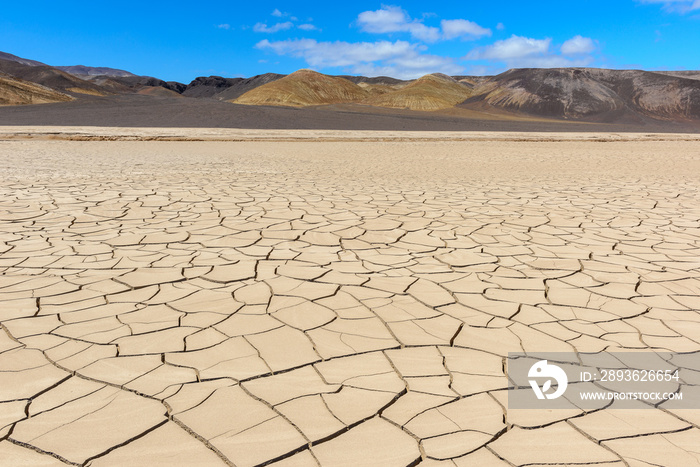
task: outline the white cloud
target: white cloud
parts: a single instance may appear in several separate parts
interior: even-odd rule
[[[426,67],[425,64],[412,62],[412,67],[408,69],[394,64],[382,65],[376,65],[372,63],[367,63],[359,64],[351,69],[353,73],[364,76],[374,77],[375,76],[387,76],[400,79],[415,79],[431,73],[439,72],[449,75],[456,75],[464,73],[464,68],[453,63],[442,63],[439,68],[431,67]]]
[[[485,36],[491,36],[492,33],[490,29],[481,27],[476,23],[463,19],[457,19],[453,20],[442,20],[441,25],[443,33],[443,37],[446,39],[453,39],[459,37],[474,39]]]
[[[411,35],[415,38],[429,43],[438,41],[440,37],[439,30],[438,28],[425,26],[421,23],[414,23],[410,27],[410,31]]]
[[[417,20],[412,20],[408,14],[402,8],[395,6],[383,6],[380,10],[363,12],[358,15],[357,22],[363,32],[385,34],[383,33],[406,32],[410,33],[412,37],[427,42],[436,42],[440,37],[440,32],[438,28],[427,26]]]
[[[365,32],[377,34],[404,33],[410,34],[414,41],[398,40],[393,41],[385,40],[372,42],[318,41],[306,38],[275,41],[263,40],[256,44],[255,48],[281,56],[298,58],[305,61],[307,66],[315,69],[340,68],[347,72],[373,76],[386,75],[402,78],[415,78],[428,73],[440,72],[451,75],[464,73],[464,68],[451,57],[429,54],[427,43],[453,39],[474,40],[492,35],[492,30],[465,19],[441,20],[439,28],[425,25],[421,20],[411,18],[400,6],[382,6],[379,10],[365,11],[358,15],[355,25]],[[590,65],[593,61],[592,53],[596,51],[596,43],[593,39],[577,35],[561,44],[553,45],[551,38],[533,38],[513,35],[509,38],[496,41],[489,45],[475,48],[461,59],[471,61],[470,68],[482,71],[500,69],[504,66],[511,68],[532,67],[569,67]],[[253,28],[255,32],[270,33],[297,28],[303,31],[320,31],[309,19],[305,24],[292,23],[293,17],[276,9],[272,16],[285,17],[290,20],[269,26],[264,23],[257,23]],[[497,28],[501,30],[505,27],[499,22]],[[636,0],[641,1],[661,1],[657,0]]]
[[[564,42],[561,47],[561,52],[565,55],[579,55],[592,53],[595,49],[595,45],[593,40],[589,38],[577,35],[572,38]]]
[[[390,61],[401,71],[402,76],[410,75],[412,77],[419,77],[429,73],[433,73],[438,72],[450,75],[459,73],[463,71],[463,67],[455,64],[450,58],[446,57],[428,54],[418,54],[398,57]]]
[[[501,60],[501,61],[547,53],[551,42],[551,38],[541,39],[535,39],[513,35],[509,39],[497,41],[492,45],[476,49],[470,52],[467,56],[468,59],[475,60],[479,59],[496,60]]]
[[[391,42],[387,41],[350,43],[341,41],[329,42],[318,42],[313,39],[290,39],[286,40],[271,42],[267,40],[260,41],[255,47],[259,49],[268,49],[279,55],[288,55],[305,59],[308,64],[315,67],[340,67],[351,66],[363,62],[372,62],[393,59],[397,57],[417,54],[414,45],[404,41]]]
[[[291,14],[287,12],[283,12],[278,9],[274,9],[271,15],[279,18],[286,17],[290,16],[290,20],[293,21],[297,21],[297,17],[289,15]]]
[[[700,9],[700,0],[636,0],[640,3],[649,4],[661,4],[667,9],[671,11],[677,11],[683,13],[687,13],[687,12]]]
[[[505,29],[505,25],[503,23],[499,22],[496,27],[496,29],[500,31]]]
[[[366,11],[359,14],[357,21],[363,31],[373,33],[386,33],[403,31],[407,31],[407,26],[410,20],[406,12],[399,7],[393,6],[383,6],[382,9],[374,11]]]
[[[470,68],[468,74],[474,76],[483,76],[487,75],[492,74],[492,73],[491,69],[487,66],[483,65],[477,65]]]
[[[218,24],[220,25],[216,25],[216,28],[222,29],[229,30],[231,26],[229,25],[231,24]]]
[[[456,74],[463,71],[463,67],[456,64],[451,58],[421,53],[422,47],[416,44],[398,40],[394,42],[385,41],[352,43],[340,41],[332,42],[318,42],[312,39],[292,39],[281,41],[273,41],[264,40],[256,44],[256,48],[273,52],[278,55],[285,55],[304,59],[309,66],[316,68],[339,67],[344,68],[354,73],[369,75],[388,75],[400,78],[416,78],[428,73],[439,72],[450,74]]]
[[[260,33],[275,33],[283,30],[287,30],[293,27],[293,23],[289,22],[282,23],[277,23],[271,26],[267,26],[267,24],[262,23],[258,23],[253,26],[253,31]]]
[[[593,58],[587,54],[594,50],[584,51],[588,45],[586,38],[579,36],[574,37],[561,46],[564,53],[565,45],[567,50],[574,51],[571,55],[577,55],[574,59],[559,55],[550,50],[551,38],[535,39],[513,35],[509,39],[497,41],[491,45],[474,49],[463,58],[469,60],[483,60],[503,63],[510,68],[517,68],[534,67],[545,68],[586,66],[592,64]]]
[[[361,30],[368,33],[383,34],[402,32],[408,33],[414,38],[428,43],[432,43],[442,39],[454,39],[460,37],[464,39],[475,39],[492,34],[491,30],[483,27],[474,22],[465,19],[441,20],[441,28],[424,25],[420,20],[411,18],[406,11],[397,6],[382,6],[379,10],[362,12],[358,15],[357,23]],[[423,18],[437,16],[433,14],[424,14]]]
[[[305,24],[301,24],[297,26],[299,29],[307,31],[316,31],[321,30],[312,24],[308,23]]]

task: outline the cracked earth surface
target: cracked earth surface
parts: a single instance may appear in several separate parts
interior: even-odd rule
[[[504,358],[510,350],[579,352],[642,350],[685,352],[700,351],[700,143],[670,140],[653,142],[472,141],[356,142],[128,142],[0,141],[0,458],[5,465],[92,465],[379,466],[696,465],[700,463],[700,410],[687,410],[508,410]]]

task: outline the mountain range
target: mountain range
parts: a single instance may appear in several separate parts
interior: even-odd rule
[[[430,118],[435,115],[472,119],[530,120],[647,126],[680,124],[690,128],[700,128],[700,71],[658,71],[597,69],[591,68],[513,69],[494,76],[451,76],[435,73],[413,80],[403,80],[387,77],[329,76],[310,70],[300,70],[288,75],[269,73],[248,78],[199,77],[187,84],[134,74],[110,67],[53,66],[0,51],[0,105],[7,106],[53,103],[57,106],[98,106],[99,102],[127,107],[140,99],[159,99],[175,107],[179,101],[183,109],[203,108],[201,104],[194,105],[190,99],[233,104],[239,109],[276,107],[341,112],[350,114],[399,112],[403,116],[412,115],[416,118]]]

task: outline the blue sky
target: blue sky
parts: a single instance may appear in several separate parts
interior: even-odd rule
[[[201,75],[248,76],[267,72],[288,73],[306,67],[330,74],[387,75],[410,79],[433,71],[451,74],[495,74],[514,67],[586,66],[590,67],[660,69],[700,69],[700,0],[510,1],[497,2],[463,1],[458,3],[415,1],[380,2],[368,1],[340,2],[202,2],[172,0],[168,2],[94,2],[68,5],[64,2],[8,2],[0,13],[0,50],[53,65],[107,66],[186,83]]]

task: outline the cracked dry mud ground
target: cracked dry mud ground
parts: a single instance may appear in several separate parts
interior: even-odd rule
[[[539,142],[87,142],[0,141],[0,457],[3,465],[208,465],[343,466],[592,465],[601,466],[697,465],[700,461],[699,410],[508,410],[503,358],[510,351],[584,351],[644,349],[684,352],[700,350],[700,147],[697,141]]]

